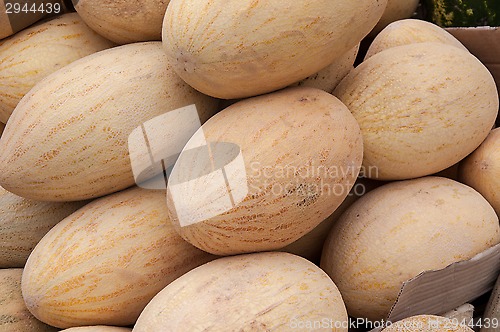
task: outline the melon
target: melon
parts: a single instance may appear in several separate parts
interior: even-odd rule
[[[173,224],[184,239],[201,249],[217,255],[226,255],[251,252],[277,250],[295,241],[310,231],[335,211],[349,193],[360,170],[362,155],[362,139],[358,124],[347,108],[334,96],[321,90],[307,87],[295,87],[238,102],[218,113],[204,124],[189,141],[181,153],[169,176],[167,204]]]
[[[76,13],[68,13],[26,29],[6,40],[0,46],[0,80],[1,84],[0,101],[0,122],[6,123],[10,115],[23,96],[37,83],[45,77],[63,67],[76,60],[97,52],[114,46],[115,44],[99,35],[88,27]]]
[[[365,60],[376,54],[389,48],[399,46],[416,43],[429,42],[434,42],[443,43],[455,46],[464,50],[467,50],[463,44],[451,34],[442,28],[432,23],[416,19],[406,19],[397,21],[390,24],[376,36],[370,45],[368,50],[365,56]]]
[[[288,252],[303,257],[315,263],[319,263],[323,246],[324,243],[334,223],[339,219],[343,212],[353,204],[357,200],[368,192],[383,184],[381,181],[376,181],[365,178],[358,178],[348,195],[338,208],[334,212],[311,231],[299,239],[283,248],[279,251]]]
[[[300,257],[286,253],[272,253],[268,252],[221,258],[201,266],[187,273],[173,282],[156,295],[143,311],[134,327],[133,332],[170,331],[311,331],[326,330],[340,332],[348,332],[348,317],[342,297],[334,283],[322,270],[312,263]]]
[[[459,168],[459,180],[464,183],[472,187],[482,194],[490,203],[494,208],[497,214],[500,216],[500,134],[500,127],[492,131],[478,149],[461,162]]]
[[[8,37],[28,27],[36,22],[49,17],[67,12],[72,10],[71,2],[68,0],[44,0],[43,2],[39,1],[20,1],[0,0],[0,43]]]
[[[35,317],[48,324],[61,328],[96,325],[127,326],[133,324],[148,302],[162,289],[172,281],[190,270],[211,260],[212,256],[190,245],[178,235],[168,219],[164,190],[150,190],[134,187],[127,190],[95,200],[63,220],[44,236],[29,257],[24,270],[22,281],[22,291],[26,305]]]
[[[350,110],[360,125],[364,142],[364,152],[363,169],[377,169],[368,175],[381,180],[400,180],[421,177],[436,173],[455,164],[472,152],[484,141],[494,124],[497,116],[499,104],[498,94],[495,82],[490,72],[479,60],[470,53],[457,47],[441,43],[426,42],[410,44],[387,49],[370,57],[349,73],[333,92]]]
[[[36,85],[20,102],[10,118],[0,141],[0,186],[20,196],[36,200],[55,201],[74,201],[99,197],[130,187],[136,183],[132,167],[129,146],[129,137],[133,132],[142,131],[146,121],[152,121],[153,131],[158,132],[158,121],[162,132],[158,149],[170,149],[178,154],[191,135],[183,142],[183,138],[189,130],[189,123],[177,121],[189,110],[184,108],[194,105],[198,123],[202,123],[217,111],[218,101],[196,91],[183,82],[172,70],[159,42],[150,42],[125,45],[102,51],[78,60],[51,74]],[[172,113],[176,115],[165,123],[156,118]],[[139,152],[146,156],[147,163],[151,158],[147,145]]]
[[[98,33],[108,39],[120,44],[124,44],[145,41],[161,41],[162,24],[164,16],[169,0],[143,0],[127,1],[105,0],[72,0],[72,1],[77,12],[88,25]]]
[[[426,177],[418,179],[394,182],[382,186],[366,194],[349,207],[334,225],[324,245],[321,261],[321,266],[329,275],[341,291],[350,316],[365,318],[375,321],[386,319],[392,306],[395,302],[404,282],[413,278],[425,271],[442,269],[455,262],[466,260],[500,243],[500,227],[498,218],[490,204],[475,190],[463,184],[449,179],[436,177]]]
[[[345,0],[334,1],[324,0],[316,0],[307,2],[236,0],[171,0],[164,17],[162,38],[165,50],[177,73],[189,84],[205,94],[224,99],[233,99],[253,96],[270,92],[287,86],[314,74],[327,66],[358,44],[378,22],[388,0],[361,0],[357,1]]]

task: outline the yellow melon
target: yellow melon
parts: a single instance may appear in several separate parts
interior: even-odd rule
[[[358,44],[369,32],[380,18],[388,0],[341,0],[337,1],[321,0],[305,2],[237,0],[217,0],[208,2],[203,0],[171,0],[164,17],[162,39],[166,52],[176,71],[187,83],[203,93],[220,98],[229,99],[247,97],[270,92],[287,86],[314,74],[330,64]]]
[[[89,26],[101,35],[117,43],[122,44],[145,41],[157,41],[161,40],[161,35],[163,19],[169,0],[138,0],[132,1],[88,0],[72,0],[75,8],[78,13]]]
[[[369,58],[349,73],[336,88],[334,93],[350,110],[360,125],[364,142],[364,156],[363,165],[365,169],[377,169],[377,172],[371,172],[370,176],[382,180],[395,180],[415,178],[433,174],[454,165],[476,149],[484,140],[492,128],[498,112],[499,102],[495,81],[486,67],[469,52],[447,44],[430,42],[412,44],[389,48]]]
[[[174,166],[168,182],[168,201],[169,211],[174,225],[184,239],[203,250],[219,255],[223,255],[279,249],[293,242],[310,231],[335,211],[345,198],[354,184],[360,169],[362,156],[362,140],[358,125],[349,111],[337,98],[319,89],[303,87],[296,87],[269,94],[244,100],[230,106],[207,121],[188,142]]]
[[[216,111],[218,101],[196,91],[183,82],[173,71],[167,60],[159,41],[126,45],[99,52],[76,61],[50,75],[36,85],[20,102],[10,118],[0,141],[0,186],[20,196],[36,200],[57,201],[82,200],[106,195],[134,185],[135,181],[130,158],[128,139],[137,128],[141,129],[145,122],[189,105],[195,105],[197,109],[197,120],[203,122]],[[168,128],[162,125],[164,145],[179,153],[186,141],[178,143],[177,136],[182,136],[186,128],[173,121]],[[144,147],[144,154],[148,154],[148,148]]]
[[[458,172],[460,181],[472,187],[482,194],[489,202],[500,217],[500,131],[500,127],[490,132],[486,140],[482,143],[480,147],[464,160],[460,163]]]
[[[419,179],[395,182],[380,187],[370,192],[351,205],[334,225],[324,245],[321,265],[340,289],[350,315],[375,320],[385,319],[396,300],[403,283],[425,271],[441,269],[455,262],[469,259],[500,242],[500,225],[494,210],[480,194],[470,187],[449,179],[436,177],[427,177]]]
[[[300,257],[286,253],[259,253],[221,258],[194,269],[173,282],[154,297],[141,314],[133,330],[135,332],[170,331],[315,331],[325,330],[339,332],[348,332],[348,318],[341,294],[328,276],[314,264]]]
[[[190,245],[178,235],[168,219],[165,201],[165,191],[147,190],[135,187],[94,201],[63,220],[48,233],[38,244],[29,257],[24,270],[22,281],[22,290],[24,299],[29,310],[40,320],[56,327],[65,328],[92,325],[126,326],[133,324],[147,303],[162,289],[172,281],[194,268],[211,260],[212,256]]]
[[[415,19],[406,19],[394,22],[388,25],[385,29],[380,32],[372,42],[365,56],[365,60],[378,53],[389,48],[399,46],[415,43],[430,42],[435,42],[447,44],[455,46],[464,50],[467,50],[463,44],[451,34],[444,29],[432,23],[426,21]]]

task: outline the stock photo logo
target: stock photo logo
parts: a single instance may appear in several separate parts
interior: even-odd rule
[[[176,213],[181,227],[191,225],[213,217],[230,210],[243,200],[248,192],[245,167],[241,151],[236,144],[223,142],[209,144],[206,140],[195,105],[191,105],[164,114],[146,122],[140,127],[135,129],[129,137],[129,148],[134,178],[138,186],[147,189],[168,189],[174,206],[170,206]],[[179,127],[187,129],[183,132],[174,130]],[[213,197],[206,193],[221,193]],[[182,151],[188,140],[190,144]]]
[[[361,169],[362,143],[359,127],[346,108],[335,97],[318,90],[306,88],[291,88],[275,94],[252,98],[239,102],[220,112],[202,126],[195,105],[184,107],[153,118],[134,130],[129,137],[129,150],[134,177],[138,186],[148,189],[167,189],[166,202],[172,222],[184,239],[203,250],[216,254],[226,254],[279,249],[293,242],[311,230],[332,213],[348,195]],[[189,128],[181,132],[175,128]]]

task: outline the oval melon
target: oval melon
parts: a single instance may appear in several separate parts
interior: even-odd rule
[[[0,122],[6,123],[12,112],[23,96],[37,83],[45,77],[72,62],[83,57],[114,46],[112,42],[105,39],[89,28],[76,13],[68,13],[24,30],[0,44],[0,80],[2,84],[2,89],[0,93]]]
[[[335,97],[319,89],[296,87],[269,94],[244,100],[230,106],[207,121],[188,142],[176,163],[169,178],[167,204],[174,225],[184,239],[203,250],[219,255],[223,255],[279,249],[293,242],[310,231],[333,212],[347,196],[358,175],[362,157],[362,141],[358,125],[347,108]]]
[[[151,42],[126,45],[99,52],[74,62],[47,77],[36,85],[22,100],[15,109],[0,141],[0,186],[20,196],[36,200],[57,201],[68,201],[94,198],[122,190],[135,184],[129,152],[128,139],[132,132],[147,121],[182,107],[196,104],[199,121],[204,122],[217,110],[217,101],[196,91],[183,82],[170,67],[159,42]],[[176,137],[183,134],[184,126],[170,124],[169,130],[164,127],[164,145],[180,152],[187,140],[179,143]],[[149,153],[146,146],[143,153]]]
[[[493,126],[498,112],[499,102],[496,84],[487,68],[470,53],[457,47],[441,43],[417,43],[390,48],[376,54],[365,61],[348,74],[333,92],[350,110],[360,125],[364,141],[364,169],[377,169],[368,176],[383,180],[394,180],[416,178],[436,173],[457,163],[477,148],[484,140]]]
[[[370,192],[351,205],[334,225],[324,245],[321,266],[329,275],[339,288],[343,296],[350,315],[375,320],[385,319],[398,296],[403,283],[425,271],[442,269],[455,262],[469,259],[500,242],[500,227],[498,218],[490,205],[480,194],[470,187],[449,179],[436,177],[427,177],[419,179],[395,182],[380,187]]]
[[[162,38],[165,50],[177,73],[189,84],[203,93],[223,99],[233,99],[253,96],[277,90],[314,74],[331,63],[358,44],[369,32],[380,18],[388,0],[361,0],[354,2],[350,0],[331,1],[327,0],[317,0],[305,2],[236,0],[217,0],[208,2],[203,0],[171,0],[164,17]]]
[[[169,0],[143,0],[127,1],[105,0],[72,0],[72,1],[77,12],[88,25],[102,36],[117,43],[122,44],[145,41],[157,41],[161,40],[162,23]]]
[[[70,202],[64,203],[35,201],[23,198],[11,193],[0,187],[0,209],[1,213],[0,222],[0,268],[23,268],[29,255],[35,246],[50,229],[63,219],[83,206],[87,202]]]
[[[488,136],[486,140],[482,143],[480,147],[459,164],[459,180],[464,183],[472,187],[482,194],[489,202],[500,217],[500,132],[500,128],[495,128]]]
[[[467,51],[465,46],[461,42],[448,32],[442,28],[432,23],[416,19],[407,19],[394,22],[390,24],[378,34],[371,44],[365,56],[365,60],[378,53],[389,48],[399,46],[415,43],[430,42],[437,42],[452,45]]]
[[[188,271],[211,260],[212,256],[195,248],[186,242],[178,235],[168,219],[164,190],[146,190],[136,187],[93,201],[63,220],[48,233],[43,238],[34,249],[27,261],[22,280],[22,290],[24,299],[28,308],[38,319],[56,327],[63,328],[92,325],[126,326],[133,324],[147,303],[165,286]]]
[[[173,282],[154,297],[141,314],[133,330],[135,332],[166,331],[295,331],[317,331],[325,329],[318,327],[317,323],[330,324],[328,331],[347,332],[347,313],[340,293],[335,285],[322,270],[312,263],[295,255],[284,253],[258,253],[221,258],[194,269]]]

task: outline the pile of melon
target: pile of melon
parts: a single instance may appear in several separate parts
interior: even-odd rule
[[[494,129],[499,109],[498,87],[488,69],[455,38],[437,25],[411,17],[419,1],[377,0],[342,0],[286,1],[230,0],[110,1],[74,0],[76,11],[42,22],[0,41],[0,197],[0,331],[136,332],[247,331],[350,331],[353,320],[382,321],[387,318],[404,282],[426,271],[443,269],[453,263],[468,260],[500,243],[500,129]],[[443,331],[454,324],[440,312],[429,312],[391,324],[384,331]],[[373,39],[367,50],[358,46],[367,37]],[[473,331],[464,324],[449,331]]]

